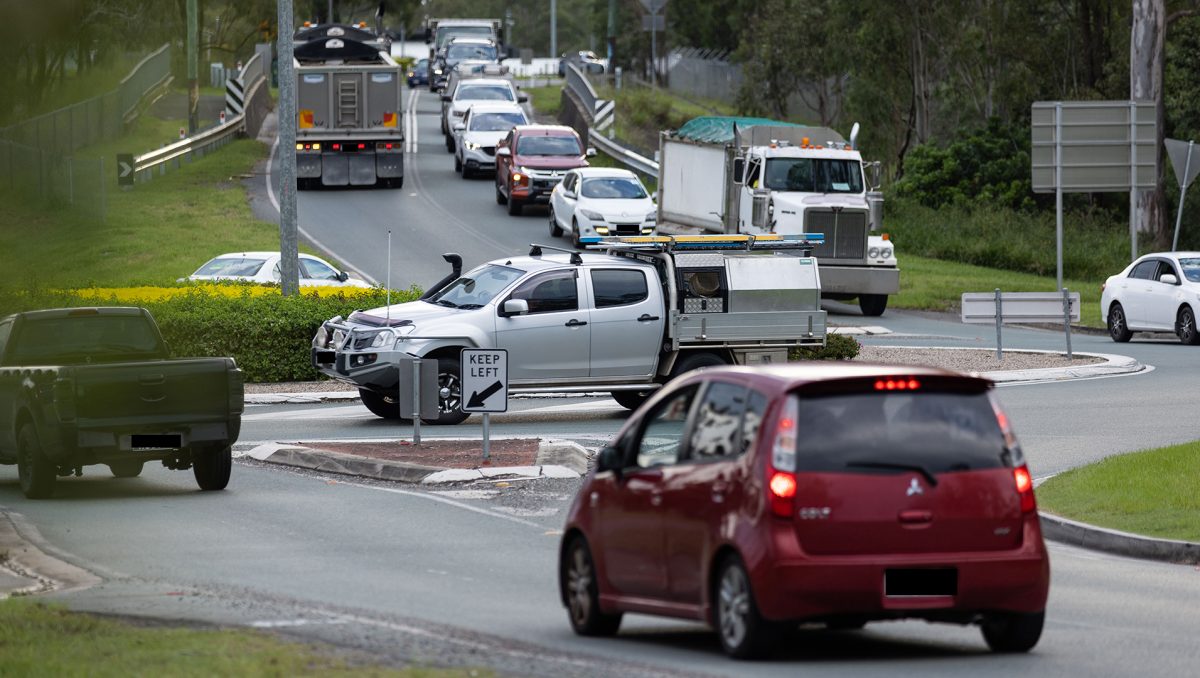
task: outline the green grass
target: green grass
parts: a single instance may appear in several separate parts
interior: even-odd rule
[[[692,118],[708,115],[736,115],[736,109],[730,105],[717,102],[699,103],[684,99],[663,88],[626,85],[619,92],[608,86],[596,87],[600,98],[616,100],[616,112],[615,123],[617,138],[623,143],[641,152],[651,152],[659,146],[658,134],[660,130],[676,129]]]
[[[524,88],[520,90],[529,96],[529,102],[536,115],[543,117],[557,118],[561,105],[562,87],[556,86]]]
[[[1150,536],[1200,542],[1200,441],[1117,456],[1054,476],[1037,489],[1038,505],[1049,512],[1086,523]]]
[[[114,57],[80,75],[70,72],[38,101],[30,101],[26,95],[18,91],[13,98],[10,105],[0,108],[0,127],[20,122],[85,100],[115,90],[122,79],[128,75],[143,55],[114,56]]]
[[[193,629],[156,627],[71,612],[25,599],[8,599],[0,605],[0,674],[18,676],[106,677],[147,676],[371,676],[401,678],[448,678],[480,675],[477,671],[429,669],[394,669],[370,663],[361,656],[351,656],[332,647],[284,641],[265,633],[239,629]]]
[[[177,139],[180,121],[165,121],[144,115],[127,137],[86,149],[79,157],[104,158],[108,208],[106,224],[74,210],[23,201],[16,195],[0,201],[0,251],[5,251],[5,266],[0,269],[0,286],[15,288],[38,286],[69,287],[97,285],[110,286],[170,283],[190,273],[209,258],[225,251],[275,249],[279,246],[277,225],[254,219],[240,181],[268,151],[265,145],[253,140],[238,140],[207,156],[127,190],[117,189],[115,156],[119,152],[142,153]]]
[[[901,291],[889,299],[889,308],[941,311],[956,311],[960,309],[961,295],[965,292],[991,292],[998,287],[1004,292],[1026,292],[1030,291],[1053,292],[1057,286],[1054,276],[1044,276],[908,255],[902,243],[898,243]],[[1100,316],[1100,281],[1064,279],[1064,285],[1071,291],[1080,293],[1081,325],[1089,327],[1104,327],[1104,322]]]

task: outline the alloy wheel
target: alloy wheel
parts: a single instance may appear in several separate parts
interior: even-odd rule
[[[576,546],[573,551],[567,574],[567,588],[568,606],[572,621],[577,626],[584,626],[588,622],[592,604],[591,595],[591,590],[593,579],[592,569],[584,549],[580,546]]]
[[[458,375],[447,372],[443,372],[438,374],[439,398],[439,410],[443,413],[449,413],[457,411],[460,408],[462,395],[461,383]]]
[[[719,587],[718,610],[719,614],[720,632],[727,647],[740,647],[746,638],[750,607],[749,588],[743,571],[738,567],[728,567],[723,575]]]

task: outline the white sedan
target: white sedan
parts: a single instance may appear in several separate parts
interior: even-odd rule
[[[656,227],[656,211],[654,202],[639,179],[631,170],[589,167],[569,171],[554,189],[550,199],[549,229],[552,236],[558,237],[569,231],[575,246],[580,248],[580,238],[591,236],[644,235],[654,234]]]
[[[1197,311],[1200,307],[1200,252],[1166,252],[1145,255],[1135,261],[1119,274],[1108,278],[1102,287],[1101,310],[1112,339],[1117,342],[1127,342],[1135,331],[1158,332],[1172,332],[1185,344],[1200,344],[1200,333],[1197,329]]]
[[[278,284],[281,280],[281,252],[239,252],[220,255],[208,261],[186,279],[193,281],[238,281],[267,284],[272,283]],[[311,255],[299,254],[300,286],[327,286],[368,288],[372,286],[361,279],[350,278],[348,274],[339,270],[324,260]]]
[[[455,137],[455,169],[466,179],[477,173],[494,174],[496,165],[495,152],[498,144],[516,125],[527,125],[529,121],[520,105],[515,103],[476,103],[468,108],[463,121],[454,123],[453,130]]]

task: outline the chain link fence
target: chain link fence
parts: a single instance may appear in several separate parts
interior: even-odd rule
[[[139,105],[146,94],[168,84],[171,77],[170,45],[165,44],[137,64],[116,89],[70,106],[0,129],[0,189],[8,188],[23,196],[42,200],[53,205],[74,205],[103,220],[106,214],[107,202],[104,159],[73,156],[76,150],[122,136],[125,125],[136,117]]]

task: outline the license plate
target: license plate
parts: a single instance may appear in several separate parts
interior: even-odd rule
[[[912,569],[889,569],[885,571],[885,597],[924,597],[955,596],[957,592],[957,570],[953,568],[917,568]]]
[[[174,434],[133,434],[131,437],[131,450],[139,450],[176,449],[182,448],[182,438],[181,434],[176,433]]]

